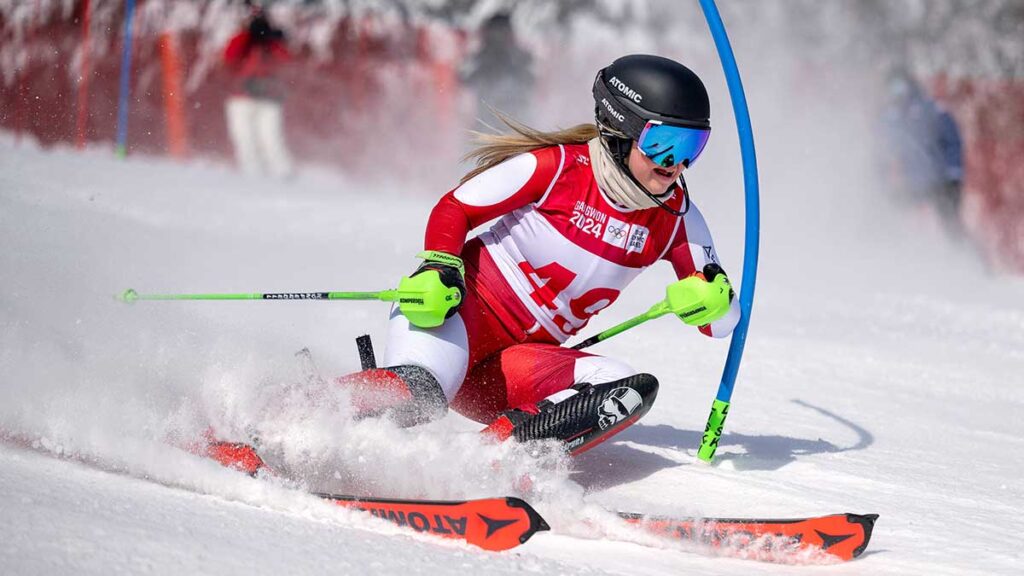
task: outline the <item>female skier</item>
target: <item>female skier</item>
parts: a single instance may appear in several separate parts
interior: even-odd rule
[[[682,173],[697,160],[710,135],[708,95],[698,75],[677,62],[657,56],[631,54],[598,71],[593,88],[597,123],[544,133],[510,121],[514,134],[485,136],[483,145],[470,154],[479,164],[436,204],[427,223],[422,265],[399,285],[399,292],[423,294],[424,299],[447,302],[445,311],[424,310],[417,298],[406,299],[392,310],[383,368],[368,369],[336,380],[351,390],[358,417],[386,416],[406,427],[440,418],[449,408],[487,425],[485,432],[501,440],[557,439],[574,455],[588,449],[632,424],[650,409],[657,393],[658,380],[619,361],[560,346],[617,299],[623,289],[642,271],[661,259],[672,264],[689,304],[678,316],[710,337],[728,336],[740,318],[739,304],[721,267],[706,223],[689,196]],[[490,229],[466,242],[470,230],[499,217]],[[213,448],[210,454],[227,464],[236,458]],[[220,444],[228,453],[241,445]]]
[[[660,259],[669,261],[685,284],[692,307],[679,314],[683,321],[714,337],[728,336],[740,318],[739,304],[720,266],[706,222],[689,197],[682,173],[697,160],[711,134],[709,97],[698,75],[675,61],[651,55],[633,55],[620,58],[598,73],[593,88],[597,123],[554,132],[541,132],[510,121],[514,134],[484,137],[484,144],[469,155],[478,163],[432,210],[427,225],[421,266],[399,288],[451,300],[445,317],[418,312],[415,303],[401,303],[392,311],[383,368],[367,370],[338,379],[353,390],[357,408],[362,415],[386,414],[404,426],[440,418],[449,408],[484,424],[494,437],[524,440],[552,438],[565,442],[571,454],[579,453],[617,433],[648,411],[659,385],[652,375],[640,373],[620,361],[560,346],[615,300],[639,273]],[[466,242],[470,230],[499,217],[490,229]]]

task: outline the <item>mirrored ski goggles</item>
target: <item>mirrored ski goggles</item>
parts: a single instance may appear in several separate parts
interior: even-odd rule
[[[687,167],[692,165],[702,152],[710,136],[710,129],[688,127],[666,124],[656,120],[649,120],[637,140],[637,146],[642,153],[660,166],[668,168],[684,162]]]

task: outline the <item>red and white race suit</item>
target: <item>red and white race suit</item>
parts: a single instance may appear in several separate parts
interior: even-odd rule
[[[425,249],[461,255],[466,263],[467,296],[459,313],[439,328],[422,330],[412,326],[397,311],[393,310],[384,365],[413,364],[427,369],[436,376],[454,410],[487,423],[503,410],[531,405],[578,382],[605,383],[637,373],[622,362],[558,346],[587,326],[592,317],[613,303],[639,273],[659,260],[670,261],[679,279],[701,271],[705,264],[719,261],[704,217],[678,186],[665,204],[686,214],[680,217],[660,208],[635,210],[618,207],[600,190],[593,174],[588,145],[557,145],[516,156],[478,175],[444,196],[432,211],[426,230]],[[725,317],[699,329],[708,336],[721,337],[730,334],[741,314],[736,299]],[[490,229],[466,243],[469,231],[500,216]]]

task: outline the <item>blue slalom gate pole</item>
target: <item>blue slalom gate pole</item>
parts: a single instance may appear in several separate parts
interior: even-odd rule
[[[706,18],[720,58],[728,86],[739,136],[744,178],[746,222],[743,272],[739,298],[742,316],[733,333],[725,366],[716,397],[711,410],[698,454],[699,459],[709,462],[714,457],[728,412],[735,383],[746,340],[754,296],[759,246],[759,188],[755,148],[748,107],[740,75],[725,27],[714,0],[700,0],[700,4]]]
[[[121,157],[125,157],[126,151],[127,132],[130,91],[130,80],[132,53],[132,26],[135,7],[135,0],[126,0],[126,5],[123,46],[120,79],[116,144],[116,154]]]

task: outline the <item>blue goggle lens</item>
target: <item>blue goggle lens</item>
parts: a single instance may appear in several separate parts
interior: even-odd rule
[[[687,166],[692,166],[705,147],[710,135],[710,129],[704,129],[663,124],[655,121],[649,121],[637,141],[637,145],[642,153],[656,163],[666,168],[685,162]]]

